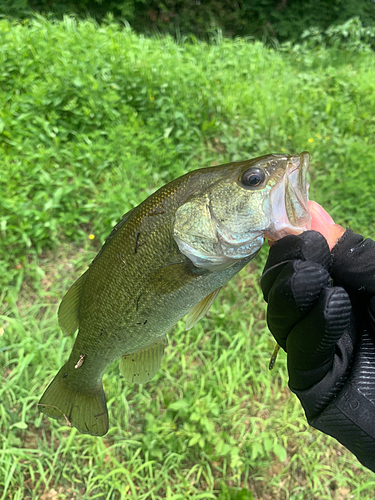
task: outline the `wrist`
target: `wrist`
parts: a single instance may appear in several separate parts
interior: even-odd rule
[[[289,385],[291,391],[295,393],[300,400],[309,421],[319,416],[326,408],[338,395],[345,385],[348,379],[352,364],[354,350],[353,339],[348,333],[344,333],[336,345],[335,351],[331,365],[318,382],[311,386],[303,390],[298,388],[298,384],[292,385],[296,377],[290,378]]]
[[[335,438],[343,445],[354,454],[363,465],[375,472],[375,457],[374,453],[375,441],[375,406],[368,400],[354,387],[349,383],[335,399],[323,412],[313,419],[308,419],[310,425],[315,428]]]

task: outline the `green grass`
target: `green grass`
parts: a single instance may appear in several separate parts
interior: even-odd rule
[[[311,197],[324,205],[338,222],[371,237],[375,232],[373,209],[375,113],[375,56],[365,46],[334,48],[314,44],[272,51],[259,43],[215,39],[212,43],[176,44],[170,37],[152,41],[112,25],[99,27],[89,21],[77,25],[70,19],[54,24],[40,18],[27,25],[0,21],[0,145],[2,159],[0,181],[0,272],[1,278],[0,355],[3,377],[0,389],[1,452],[0,457],[0,499],[139,499],[298,500],[355,498],[372,499],[375,477],[332,439],[308,427],[297,399],[289,392],[283,352],[271,373],[267,367],[274,344],[264,322],[265,309],[258,281],[267,250],[221,292],[208,317],[187,333],[182,322],[173,329],[160,372],[145,386],[129,386],[121,379],[116,362],[103,377],[110,415],[110,431],[103,439],[79,435],[75,430],[44,417],[35,408],[41,393],[68,355],[74,339],[63,337],[57,325],[56,308],[69,285],[83,272],[116,220],[164,183],[192,169],[273,152],[297,152],[307,149],[312,153]]]
[[[4,474],[7,486],[3,498],[27,499],[70,498],[202,499],[218,498],[227,485],[232,491],[230,499],[235,498],[233,491],[247,488],[258,499],[339,499],[338,492],[347,490],[357,498],[370,498],[375,484],[372,474],[361,467],[351,455],[331,439],[308,427],[297,399],[289,393],[286,384],[285,355],[281,354],[273,371],[267,369],[273,343],[264,323],[264,308],[257,278],[261,270],[251,265],[221,293],[209,316],[192,330],[185,333],[183,321],[173,330],[160,373],[146,386],[126,385],[119,375],[118,363],[112,365],[103,379],[110,413],[110,431],[103,439],[80,435],[62,423],[50,420],[37,411],[36,404],[41,393],[72,347],[73,339],[62,336],[56,321],[56,306],[66,287],[84,268],[84,260],[94,256],[89,249],[74,254],[68,246],[39,263],[44,271],[34,284],[36,293],[25,287],[17,301],[9,300],[7,317],[3,317],[5,330],[1,338],[4,378],[0,391],[2,434],[2,450],[0,456],[0,474]]]

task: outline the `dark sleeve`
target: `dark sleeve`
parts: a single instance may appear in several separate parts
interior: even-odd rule
[[[356,234],[351,231],[347,231],[333,250],[333,264],[331,274],[335,285],[344,287],[349,294],[353,309],[353,317],[356,339],[345,334],[337,344],[331,370],[322,381],[305,391],[294,391],[301,401],[310,425],[335,438],[353,453],[363,465],[375,472],[375,242]]]
[[[342,384],[342,379],[330,386],[330,378],[334,381],[334,373],[312,388],[305,391],[294,391],[301,401],[304,407],[309,425],[335,438],[356,456],[363,465],[375,472],[375,345],[372,334],[364,332],[348,379],[335,396],[336,389]],[[343,336],[338,345],[332,372],[349,363],[348,350],[343,344],[350,344],[350,338]],[[320,413],[319,408],[322,404],[322,392],[330,402]]]

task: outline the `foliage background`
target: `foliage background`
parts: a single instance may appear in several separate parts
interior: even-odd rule
[[[0,15],[19,17],[27,17],[36,11],[47,15],[52,13],[54,17],[61,17],[65,14],[75,13],[80,16],[90,16],[98,21],[102,20],[109,14],[128,23],[139,32],[156,33],[167,33],[177,36],[193,34],[201,38],[209,36],[212,30],[221,29],[226,36],[252,36],[263,41],[282,42],[287,40],[296,41],[306,29],[315,28],[323,31],[333,25],[340,25],[357,16],[365,27],[375,27],[375,3],[371,0],[224,0],[64,0],[62,2],[54,0],[2,0],[0,7]]]
[[[187,333],[181,321],[173,331],[162,369],[151,383],[137,387],[124,384],[114,363],[104,378],[112,428],[103,440],[82,435],[39,414],[35,406],[42,392],[71,349],[73,338],[63,338],[56,322],[56,309],[67,288],[85,269],[114,223],[126,212],[166,182],[194,168],[257,156],[265,153],[310,151],[313,160],[310,172],[311,197],[324,205],[338,222],[371,237],[375,232],[373,208],[374,191],[375,73],[372,28],[364,27],[358,18],[323,31],[310,29],[298,43],[287,42],[274,50],[252,39],[227,40],[218,29],[207,44],[192,37],[177,41],[168,36],[150,39],[108,21],[100,25],[67,17],[61,22],[39,17],[23,22],[0,21],[0,148],[2,160],[0,182],[0,263],[1,269],[0,362],[3,370],[0,392],[0,484],[4,484],[0,499],[160,499],[316,499],[373,498],[374,478],[345,449],[307,426],[299,405],[286,386],[285,356],[281,355],[273,373],[266,371],[273,344],[264,322],[264,307],[258,281],[267,250],[221,293],[209,316]]]

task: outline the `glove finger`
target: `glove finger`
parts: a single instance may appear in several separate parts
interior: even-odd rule
[[[286,340],[291,330],[313,305],[320,295],[323,289],[330,285],[330,277],[328,272],[325,268],[314,262],[308,261],[295,260],[285,265],[284,269],[280,273],[273,285],[268,296],[269,302],[267,313],[267,322],[270,330],[281,347],[286,349]]]
[[[288,355],[288,366],[291,388],[298,390],[303,390],[319,382],[327,373],[332,366],[335,347],[338,341],[346,331],[350,329],[352,318],[352,306],[347,292],[342,287],[327,287],[322,290],[318,300],[311,310],[295,325],[288,336],[286,344]]]
[[[315,231],[307,231],[299,235],[289,235],[275,242],[270,250],[266,265],[263,272],[261,280],[261,286],[264,296],[265,301],[268,302],[268,296],[273,284],[275,280],[282,270],[285,264],[289,261],[294,260],[311,261],[319,264],[328,271],[330,270],[332,259],[327,242],[321,234]]]
[[[362,296],[366,300],[373,297],[375,293],[375,241],[368,239],[363,240],[363,237],[348,230],[341,238],[333,249],[332,254],[333,259],[332,276],[335,284],[346,289],[351,296],[356,297]]]

